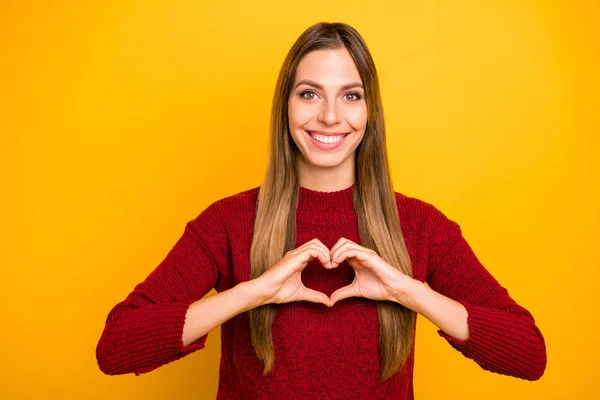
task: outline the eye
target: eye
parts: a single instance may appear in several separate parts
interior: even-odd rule
[[[317,94],[313,91],[308,90],[306,91],[301,92],[299,96],[304,99],[309,100],[316,98]],[[349,100],[352,101],[357,101],[361,99],[363,97],[357,92],[350,92],[343,95],[348,99],[346,96],[354,96],[349,98]]]
[[[300,97],[304,99],[311,100],[315,98],[313,97],[317,94],[313,91],[302,91],[304,92],[300,93]],[[310,94],[314,96],[312,97],[306,97],[305,94]]]
[[[362,98],[360,94],[357,92],[349,92],[351,93],[347,93],[346,96],[354,96],[354,99],[350,101],[357,101],[361,99]]]

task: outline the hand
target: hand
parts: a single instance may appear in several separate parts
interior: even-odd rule
[[[263,301],[261,305],[272,303],[285,303],[304,300],[316,303],[321,303],[329,306],[329,298],[326,294],[305,287],[301,279],[301,272],[313,258],[318,258],[324,267],[330,269],[330,254],[329,250],[322,242],[315,238],[299,247],[286,253],[281,260],[266,271],[259,277],[254,279],[256,285],[260,288],[259,291],[263,296]]]
[[[345,238],[340,238],[331,250],[332,267],[335,268],[348,258],[348,264],[355,270],[355,277],[352,283],[333,292],[330,297],[330,307],[340,300],[350,297],[362,297],[375,300],[388,300],[402,303],[408,307],[408,302],[402,300],[409,297],[408,289],[413,279],[387,263],[373,250],[359,245]]]

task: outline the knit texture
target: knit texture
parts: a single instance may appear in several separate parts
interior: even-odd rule
[[[385,382],[380,382],[379,324],[376,301],[355,297],[339,301],[332,307],[304,301],[278,305],[272,328],[276,364],[270,374],[262,376],[263,364],[256,358],[251,343],[247,313],[239,314],[221,326],[221,358],[217,399],[413,399],[414,346],[404,369]],[[216,201],[186,224],[182,235],[161,263],[122,301],[114,306],[108,315],[96,351],[98,365],[105,374],[146,373],[205,347],[206,335],[188,346],[183,346],[182,333],[188,306],[215,288],[219,293],[250,279],[249,256],[256,202],[259,186]],[[543,375],[547,359],[544,339],[530,312],[518,304],[480,262],[463,236],[459,225],[427,202],[396,192],[401,227],[413,268],[413,278],[426,283],[434,290],[463,304],[468,311],[469,339],[459,340],[438,329],[438,334],[458,351],[475,362],[484,370],[528,380],[537,380]],[[297,221],[296,248],[316,237],[330,249],[342,236],[361,245],[352,199],[354,185],[335,192],[320,192],[300,187],[296,217]],[[328,295],[353,281],[354,271],[346,261],[333,271],[326,269],[313,259],[302,273],[303,284]]]

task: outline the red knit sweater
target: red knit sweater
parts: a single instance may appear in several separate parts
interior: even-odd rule
[[[341,300],[332,307],[303,301],[279,305],[272,327],[276,363],[270,375],[262,376],[263,364],[255,357],[250,339],[247,314],[243,313],[222,324],[220,376],[217,399],[286,399],[299,398],[322,399],[413,399],[414,346],[405,368],[385,382],[380,384],[380,354],[378,344],[378,317],[376,301],[358,297]],[[182,334],[186,312],[191,303],[201,298],[213,288],[220,292],[250,279],[249,252],[258,187],[213,202],[185,226],[184,232],[165,258],[147,278],[110,311],[96,350],[98,366],[105,374],[146,373],[204,347],[207,336],[183,347]],[[451,346],[486,370],[529,380],[538,380],[546,368],[546,352],[544,339],[531,314],[511,298],[508,292],[482,265],[462,235],[459,225],[429,203],[396,192],[401,227],[413,266],[414,279],[427,283],[434,290],[462,303],[467,308],[470,337],[466,340],[458,340],[438,330]],[[297,212],[297,246],[317,237],[330,249],[341,236],[361,244],[352,199],[353,186],[339,191],[319,192],[300,187]],[[353,281],[354,272],[346,262],[333,270],[322,268],[314,259],[301,274],[305,286],[329,294]]]

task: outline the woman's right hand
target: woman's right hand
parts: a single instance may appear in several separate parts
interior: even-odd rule
[[[282,259],[266,271],[259,277],[253,280],[263,300],[262,305],[272,303],[285,303],[299,301],[308,301],[316,303],[321,303],[329,306],[329,297],[321,292],[305,287],[301,279],[301,273],[312,259],[318,258],[324,267],[330,269],[330,251],[321,241],[316,238],[286,253]]]

